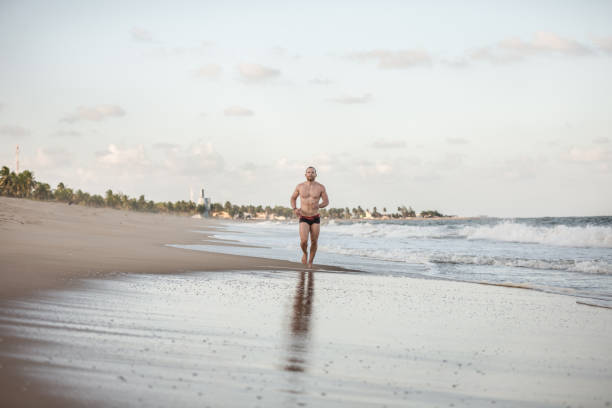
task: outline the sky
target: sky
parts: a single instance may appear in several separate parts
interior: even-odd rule
[[[318,181],[326,186],[332,207],[396,208],[401,205],[465,216],[485,215],[507,217],[612,215],[612,1],[467,1],[463,2],[361,1],[222,1],[125,2],[0,0],[0,164],[15,169],[15,146],[20,148],[20,169],[31,169],[38,180],[104,195],[107,189],[158,201],[187,200],[202,187],[214,202],[289,206],[289,198],[309,165],[318,168]]]

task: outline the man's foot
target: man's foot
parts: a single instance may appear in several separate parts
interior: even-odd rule
[[[312,269],[313,268],[313,264],[314,263],[310,262],[307,264],[308,269]]]
[[[302,264],[306,265],[307,263],[307,255],[305,254],[303,254],[302,261],[301,259]]]

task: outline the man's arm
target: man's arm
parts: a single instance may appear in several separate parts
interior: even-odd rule
[[[291,203],[291,207],[293,210],[295,215],[298,216],[299,216],[299,209],[297,209],[297,204],[296,204],[298,196],[299,196],[299,186],[300,185],[296,186],[295,190],[291,196],[290,203]]]
[[[327,206],[329,203],[329,199],[326,190],[324,186],[322,186],[322,192],[321,197],[323,201],[322,202],[319,206],[319,208],[323,208]]]

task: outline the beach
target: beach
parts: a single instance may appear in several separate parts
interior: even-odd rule
[[[612,310],[582,305],[574,297],[532,290],[392,274],[373,274],[320,265],[311,272],[294,262],[256,256],[268,253],[235,240],[219,240],[219,231],[232,227],[212,220],[71,206],[1,197],[0,202],[0,391],[8,406],[280,406],[327,406],[400,407],[411,406],[604,407],[612,405]],[[207,245],[211,250],[223,246],[232,250],[224,253],[206,251]]]

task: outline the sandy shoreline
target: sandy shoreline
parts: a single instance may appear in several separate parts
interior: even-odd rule
[[[166,247],[167,243],[184,244],[205,242],[206,234],[193,231],[215,231],[216,221],[127,212],[0,198],[0,392],[7,406],[339,406],[521,406],[610,406],[612,402],[612,312],[578,304],[570,297],[517,289],[457,282],[328,272],[305,273],[300,264],[259,258],[217,254]]]
[[[256,258],[198,252],[166,247],[165,244],[184,244],[205,243],[207,235],[201,232],[213,231],[219,221],[178,216],[93,208],[50,202],[41,202],[0,197],[0,256],[2,260],[2,270],[0,276],[0,299],[24,295],[36,290],[65,285],[71,278],[102,276],[114,273],[173,273],[189,271],[222,270],[267,267],[302,267],[296,263]]]

